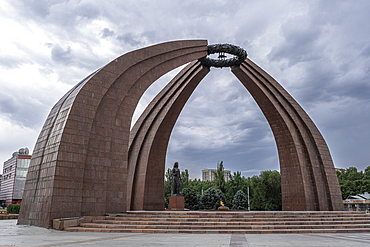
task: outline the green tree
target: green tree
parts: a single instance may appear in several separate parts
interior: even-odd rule
[[[237,210],[247,210],[248,208],[248,202],[246,197],[243,191],[242,190],[238,190],[240,191],[237,191],[233,199],[232,204],[233,204],[232,209]]]
[[[216,188],[221,190],[224,194],[225,190],[225,183],[224,172],[223,161],[217,165],[217,169],[216,172],[213,172],[215,176],[214,183]]]
[[[216,186],[215,185],[214,181],[203,181],[202,183],[202,187],[203,193],[210,188],[214,188],[214,190]]]
[[[188,188],[189,188],[195,191],[197,195],[203,194],[202,193],[202,187],[203,185],[201,180],[199,179],[192,179],[194,180],[189,180],[188,183]]]
[[[362,181],[363,179],[363,186],[362,191],[365,192],[369,192],[370,194],[370,166],[368,166],[364,171]]]
[[[355,195],[363,193],[369,189],[370,189],[369,182],[370,182],[368,178],[370,174],[370,169],[366,168],[364,174],[362,171],[358,171],[356,167],[349,167],[348,169],[341,171],[336,171],[342,195],[342,199],[346,199],[349,195]]]
[[[281,183],[281,177],[279,172],[275,171],[264,171],[258,176],[253,176],[251,179],[251,185],[253,192],[253,196],[251,200],[251,210],[281,210],[282,206]]]
[[[243,176],[241,176],[241,172],[239,171],[235,172],[234,171],[234,175],[230,174],[230,176],[229,180],[225,185],[225,194],[227,201],[231,202],[233,200],[234,196],[237,192],[237,191],[241,190],[246,194],[247,194],[248,184],[248,179],[247,179]]]
[[[181,193],[184,197],[185,201],[185,208],[189,209],[190,210],[198,210],[199,208],[197,196],[195,191],[189,188],[184,188]]]
[[[185,188],[188,188],[189,186],[189,174],[187,169],[186,169],[180,173],[182,174],[180,175],[181,179],[180,186],[181,184],[181,190]]]
[[[221,206],[220,201],[226,202],[224,201],[226,201],[224,196],[221,190],[216,189],[212,188],[210,188],[206,190],[203,195],[199,198],[202,209],[216,209]]]
[[[173,176],[172,173],[172,169],[168,168],[165,174],[164,189],[165,195],[165,199],[166,197],[168,202],[168,198],[171,196],[172,186],[172,180]]]

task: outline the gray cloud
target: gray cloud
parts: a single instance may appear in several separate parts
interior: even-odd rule
[[[0,66],[10,69],[17,68],[22,64],[25,63],[22,61],[18,61],[20,60],[14,57],[4,56],[0,56]]]
[[[73,61],[73,55],[70,47],[68,45],[66,49],[63,49],[60,45],[56,44],[55,46],[54,44],[51,50],[51,57],[54,62],[59,63],[65,65],[72,65]]]
[[[105,39],[105,38],[113,36],[115,33],[114,31],[109,29],[110,28],[104,28],[101,32],[101,37]]]
[[[10,118],[15,124],[31,128],[40,128],[40,125],[42,125],[48,110],[50,106],[42,104],[42,102],[33,99],[28,95],[21,92],[17,94],[7,91],[9,92],[0,92],[0,116],[6,116]],[[23,89],[26,91],[27,87]]]
[[[126,34],[119,35],[116,39],[120,42],[126,44],[127,44],[134,47],[138,46],[142,44],[141,38],[140,37],[136,37],[131,33],[124,33]]]
[[[17,18],[7,17],[18,24],[35,31],[35,36],[42,37],[42,41],[11,40],[23,54],[18,57],[2,52],[0,58],[2,77],[6,71],[8,78],[0,80],[0,115],[21,126],[28,126],[37,132],[41,127],[48,111],[67,89],[98,68],[124,53],[150,45],[171,40],[188,39],[207,39],[209,43],[229,42],[243,47],[248,51],[249,57],[279,81],[310,115],[327,140],[335,162],[339,167],[358,166],[361,170],[369,164],[368,148],[370,137],[369,123],[370,87],[369,79],[370,63],[370,32],[369,1],[323,1],[233,1],[140,1],[103,2],[95,1],[10,1]],[[198,177],[203,167],[216,167],[217,161],[223,160],[227,169],[245,171],[244,175],[258,174],[260,170],[279,169],[276,148],[269,125],[253,99],[228,69],[214,70],[203,80],[186,105],[173,131],[168,151],[167,166],[171,166],[174,161],[179,161],[182,169],[189,168],[192,177]],[[18,92],[20,82],[15,80],[13,75],[25,73],[21,69],[24,64],[33,65],[33,69],[49,80],[49,84],[38,85],[32,95]],[[163,81],[149,89],[144,97],[146,104],[167,81]],[[6,151],[10,154],[25,144],[21,143]],[[0,16],[7,16],[6,12],[0,10]],[[39,42],[46,50],[38,47]],[[13,91],[9,84],[16,86]],[[4,33],[4,38],[12,35]],[[8,156],[0,156],[4,160]]]

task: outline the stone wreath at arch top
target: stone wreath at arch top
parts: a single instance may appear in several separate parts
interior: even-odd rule
[[[238,46],[230,44],[214,44],[212,45],[208,45],[208,55],[212,54],[219,53],[219,59],[215,59],[211,58],[208,56],[201,58],[199,60],[202,64],[203,65],[209,67],[218,67],[216,68],[229,67],[240,66],[240,65],[247,57],[247,52],[242,48]],[[227,59],[224,53],[230,54],[235,56]]]
[[[100,215],[137,210],[164,210],[164,182],[166,152],[172,130],[182,109],[197,86],[210,71],[210,67],[231,67],[231,71],[240,81],[256,101],[271,127],[278,150],[282,185],[282,206],[284,211],[343,211],[343,205],[338,182],[329,150],[323,137],[309,116],[281,85],[266,72],[246,57],[246,52],[241,48],[230,44],[208,45],[207,40],[183,40],[163,43],[140,49],[124,54],[85,78],[64,95],[51,109],[37,140],[28,171],[18,223],[20,224],[50,227],[53,219]],[[141,97],[149,86],[160,77],[170,71],[188,63],[158,94],[147,107],[130,130],[132,116]],[[213,60],[207,56],[214,53],[220,53],[218,60]],[[224,52],[235,56],[227,60]]]

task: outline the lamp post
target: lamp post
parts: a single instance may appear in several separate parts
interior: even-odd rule
[[[249,192],[249,184],[248,186],[248,211],[250,211],[250,205]]]

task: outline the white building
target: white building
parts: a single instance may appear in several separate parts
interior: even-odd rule
[[[202,181],[214,181],[215,177],[214,173],[218,170],[214,169],[210,169],[206,168],[202,170]],[[231,174],[230,170],[224,170],[224,176],[225,182],[228,182]]]
[[[21,203],[28,169],[32,155],[28,155],[29,151],[28,148],[21,148],[18,152],[14,152],[11,158],[4,162],[2,178],[1,182],[0,195],[0,205],[5,206],[12,204],[17,204]]]

